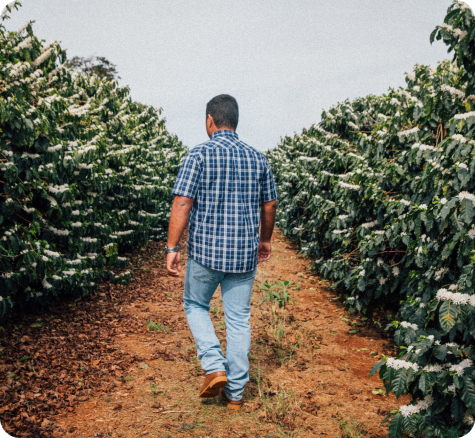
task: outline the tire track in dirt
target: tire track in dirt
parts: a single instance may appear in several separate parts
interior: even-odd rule
[[[286,238],[276,232],[273,242],[272,260],[259,266],[254,287],[252,314],[251,381],[245,389],[245,407],[239,413],[230,413],[219,398],[202,400],[196,396],[204,375],[198,364],[192,336],[187,327],[182,305],[184,270],[180,279],[167,278],[161,254],[154,260],[133,258],[147,274],[138,285],[134,277],[131,286],[154,294],[160,288],[161,302],[143,295],[122,306],[122,312],[151,326],[135,333],[124,333],[116,338],[125,354],[143,359],[128,370],[128,374],[117,377],[117,386],[111,391],[80,404],[73,413],[66,413],[58,417],[57,422],[63,429],[59,436],[78,437],[136,437],[140,436],[167,437],[285,437],[342,436],[342,428],[352,427],[369,437],[387,437],[387,425],[379,425],[389,410],[407,402],[407,398],[398,400],[393,396],[373,395],[372,390],[384,387],[377,376],[369,378],[369,371],[382,353],[393,354],[394,344],[378,330],[365,326],[359,318],[354,321],[360,332],[350,335],[352,317],[344,312],[344,306],[310,269],[310,261],[299,255]],[[295,306],[288,306],[285,323],[278,334],[269,303],[261,304],[264,294],[258,289],[265,281],[289,280],[300,287],[291,291]],[[211,315],[222,344],[225,349],[225,327],[220,296],[218,291],[212,301]]]

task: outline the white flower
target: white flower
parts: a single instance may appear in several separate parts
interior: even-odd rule
[[[465,359],[460,363],[456,365],[452,365],[449,369],[449,371],[456,371],[458,376],[462,376],[464,373],[464,368],[467,368],[472,366],[473,365],[473,361],[469,359]]]
[[[414,330],[418,330],[418,328],[419,328],[417,324],[412,324],[408,322],[404,321],[402,321],[401,324],[404,328],[410,328]]]
[[[410,369],[412,368],[415,372],[419,371],[419,366],[415,363],[413,363],[406,361],[393,358],[388,358],[386,364],[389,367],[397,370],[398,369],[402,369],[402,368],[406,369]]]
[[[447,203],[447,199],[446,198],[442,198],[440,201],[441,204],[444,205]]]
[[[394,276],[398,276],[400,271],[399,270],[399,269],[396,265],[395,268],[394,266],[392,270],[394,275]]]
[[[414,134],[415,134],[421,130],[417,126],[413,128],[405,131],[402,131],[397,134],[400,138],[403,137],[408,136]]]
[[[361,227],[363,228],[367,228],[365,229],[371,228],[377,225],[378,223],[378,222],[376,219],[375,221],[367,223],[362,224]]]
[[[433,401],[432,395],[428,394],[424,399],[419,401],[414,405],[411,404],[402,406],[399,409],[402,416],[406,418],[418,413],[424,410],[426,410],[433,404],[434,400]]]
[[[431,372],[440,373],[444,371],[444,369],[441,365],[437,364],[432,364],[434,365],[426,365],[423,369],[423,371],[427,372]],[[436,341],[436,345],[437,343],[439,341]],[[440,341],[439,344],[440,346]]]
[[[458,114],[454,116],[454,119],[457,120],[465,120],[471,117],[475,117],[475,111],[473,111],[468,113],[462,114]]]
[[[460,193],[457,196],[459,199],[461,201],[465,199],[468,199],[472,201],[475,206],[475,195],[472,194],[468,192],[464,191]]]
[[[420,207],[418,208],[425,210],[427,210],[428,206],[426,204],[422,204],[418,206]]]
[[[449,92],[449,93],[462,99],[466,98],[465,97],[465,93],[462,91],[448,85],[444,84],[441,86],[441,90],[445,92]]]
[[[447,268],[441,268],[435,272],[435,277],[434,275],[435,280],[439,280],[445,273],[449,272],[449,269]]]
[[[53,49],[50,49],[48,50],[33,61],[34,66],[38,66],[51,56]]]
[[[474,412],[470,409],[468,409],[465,414],[464,417],[463,422],[464,424],[473,425],[475,421],[474,418]]]
[[[437,291],[436,298],[440,301],[446,301],[451,300],[455,304],[470,304],[475,307],[475,295],[470,295],[457,292],[449,292],[446,288],[442,288]]]
[[[344,182],[341,181],[338,183],[341,187],[346,188],[352,190],[359,190],[361,186],[358,185],[348,184]]]
[[[47,280],[45,276],[43,280],[42,279],[42,284],[44,289],[48,289],[52,288],[52,286]]]

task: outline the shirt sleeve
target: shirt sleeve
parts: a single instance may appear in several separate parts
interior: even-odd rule
[[[267,161],[266,162],[261,190],[261,202],[268,202],[277,199],[277,192],[273,175],[271,168]]]
[[[171,194],[187,197],[191,199],[195,199],[201,177],[201,165],[196,154],[188,153],[180,169],[173,189]]]

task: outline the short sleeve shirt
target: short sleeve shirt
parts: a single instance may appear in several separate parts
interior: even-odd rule
[[[212,135],[209,141],[193,148],[187,155],[180,169],[172,194],[190,198],[194,200],[189,219],[188,255],[197,262],[217,271],[236,273],[253,271],[257,265],[257,252],[258,248],[261,204],[278,198],[273,175],[268,162],[264,155],[240,140],[235,132],[230,130],[219,130]]]

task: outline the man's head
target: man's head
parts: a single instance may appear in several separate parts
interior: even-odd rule
[[[238,124],[239,114],[238,105],[236,99],[231,96],[226,94],[222,94],[215,97],[208,102],[206,108],[206,127],[208,135],[211,136],[216,131],[222,129],[228,129],[234,131],[236,130]]]

